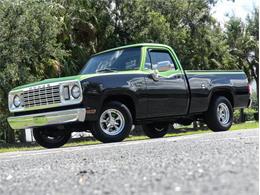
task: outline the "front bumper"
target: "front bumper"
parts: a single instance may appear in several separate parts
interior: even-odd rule
[[[11,128],[16,129],[23,129],[28,128],[39,127],[49,125],[64,124],[72,122],[83,122],[85,121],[86,113],[86,109],[82,108],[78,108],[80,109],[75,109],[58,111],[35,114],[25,115],[24,116],[10,117],[8,119],[9,125],[10,123]]]

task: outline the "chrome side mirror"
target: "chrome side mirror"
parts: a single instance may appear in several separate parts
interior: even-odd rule
[[[159,77],[160,79],[159,74],[159,73],[157,69],[153,70],[153,71],[149,76],[149,78],[153,79],[155,81],[159,81]]]
[[[157,69],[159,72],[163,72],[168,71],[172,69],[174,65],[170,63],[172,62],[169,61],[162,61],[157,64]]]

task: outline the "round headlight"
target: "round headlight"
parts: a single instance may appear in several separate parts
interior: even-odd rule
[[[80,97],[80,90],[79,86],[75,85],[74,85],[71,90],[71,95],[76,99]]]
[[[19,107],[21,103],[21,100],[19,96],[17,95],[15,95],[13,99],[13,103],[15,107]]]

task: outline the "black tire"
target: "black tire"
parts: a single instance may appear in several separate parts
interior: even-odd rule
[[[168,123],[159,123],[155,124],[146,124],[142,126],[143,128],[144,133],[150,138],[160,138],[167,134],[169,125]]]
[[[211,102],[208,110],[205,116],[205,120],[207,124],[207,125],[212,131],[217,132],[222,131],[226,131],[231,127],[233,120],[233,109],[231,104],[229,100],[226,98],[222,96],[221,96],[214,98]],[[229,117],[224,120],[219,119],[222,117],[218,117],[218,109],[221,105],[225,105],[228,110],[229,114]],[[228,115],[227,113],[226,115]]]
[[[54,127],[40,127],[42,128],[37,128],[33,129],[33,134],[35,139],[38,144],[46,148],[57,148],[62,146],[66,143],[67,143],[71,136],[71,132],[67,130],[63,129],[58,129]]]
[[[125,139],[129,134],[132,128],[133,122],[132,116],[131,113],[127,107],[127,106],[120,102],[114,101],[105,104],[102,109],[99,115],[98,120],[93,125],[91,132],[96,139],[104,143],[117,142],[119,142]],[[110,124],[110,122],[106,122],[108,123],[107,125],[105,121],[101,124],[102,117],[104,117],[108,116],[107,121],[111,120],[109,116],[105,114],[110,111],[115,111],[111,113],[114,114],[114,116],[112,116],[113,120],[119,125],[114,125],[114,127],[113,127],[107,131],[103,129],[107,129]],[[118,117],[120,115],[123,119],[121,120],[116,121],[114,117]],[[116,127],[120,126],[121,124],[124,124],[117,132]],[[119,115],[115,116],[117,114]],[[123,120],[124,122],[121,121]]]

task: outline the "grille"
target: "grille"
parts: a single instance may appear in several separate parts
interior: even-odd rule
[[[53,86],[45,86],[34,89],[31,89],[27,91],[24,91],[22,95],[23,97],[23,105],[25,108],[29,108],[38,106],[55,104],[60,103],[61,103],[60,92],[59,85],[55,85]]]

